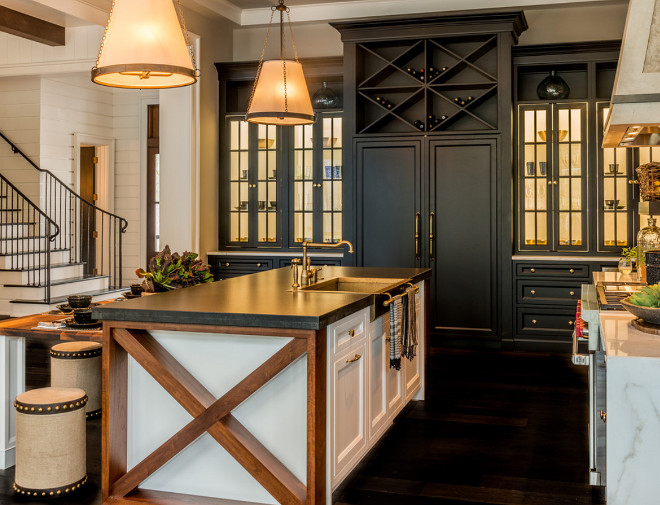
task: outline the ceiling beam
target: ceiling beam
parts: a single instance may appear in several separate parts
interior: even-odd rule
[[[0,31],[4,32],[51,46],[61,46],[65,45],[65,28],[38,18],[21,13],[0,5]]]

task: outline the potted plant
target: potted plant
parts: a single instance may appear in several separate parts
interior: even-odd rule
[[[622,249],[621,256],[619,260],[618,268],[620,273],[624,275],[628,275],[632,272],[634,267],[637,260],[637,248],[635,245],[634,247],[624,248]]]
[[[147,272],[141,268],[136,270],[137,276],[143,279],[142,284],[145,292],[164,292],[213,281],[213,277],[210,271],[210,266],[198,258],[198,254],[186,251],[181,255],[172,252],[167,244],[164,249],[150,259]]]

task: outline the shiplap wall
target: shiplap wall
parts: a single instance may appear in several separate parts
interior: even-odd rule
[[[39,77],[15,77],[3,79],[0,88],[0,131],[13,142],[29,157],[39,165],[40,159],[40,93],[41,83]],[[31,200],[38,202],[40,192],[38,171],[30,168],[26,161],[18,155],[13,153],[8,145],[4,141],[0,141],[0,170],[11,182]]]

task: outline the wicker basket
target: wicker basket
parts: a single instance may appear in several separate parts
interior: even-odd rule
[[[639,183],[640,195],[643,201],[655,201],[660,200],[660,163],[651,162],[640,166],[636,168]]]

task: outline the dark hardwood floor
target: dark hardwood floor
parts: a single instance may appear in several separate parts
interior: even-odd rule
[[[583,505],[592,503],[591,489],[587,482],[587,368],[572,366],[570,356],[522,352],[433,349],[429,379],[430,394],[425,402],[418,402],[405,410],[394,425],[369,455],[334,494],[334,503],[345,505],[370,504],[387,505],[450,505]],[[53,501],[59,504],[96,505],[100,503],[100,419],[88,423],[88,462],[89,484],[78,495]],[[14,469],[0,472],[0,505],[43,503],[15,496],[11,489]],[[43,371],[42,352],[32,348],[28,365],[28,384],[41,387],[48,376]]]

